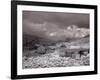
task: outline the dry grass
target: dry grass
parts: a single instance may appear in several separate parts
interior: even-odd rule
[[[33,57],[25,57],[24,55],[23,60],[23,69],[28,68],[44,68],[57,67],[61,67],[76,66],[82,66],[89,65],[89,55],[85,56],[83,56],[79,59],[73,59],[70,57],[63,57],[59,56],[59,53],[48,53],[50,54],[45,54],[35,57],[31,56]]]

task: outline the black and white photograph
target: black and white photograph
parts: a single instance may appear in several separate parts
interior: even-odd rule
[[[67,13],[53,12],[49,12],[31,11],[23,11],[23,49],[23,65],[22,63],[23,69],[34,68],[44,68],[59,67],[63,67],[80,66],[89,66],[90,64],[90,35],[89,14],[75,13]]]
[[[45,3],[41,2],[15,1],[17,2],[12,1],[12,78],[32,78],[47,77],[65,76],[76,75],[96,74],[97,72],[97,44],[96,39],[97,41],[97,35],[96,31],[97,27],[97,7],[92,5],[65,4],[57,3]]]

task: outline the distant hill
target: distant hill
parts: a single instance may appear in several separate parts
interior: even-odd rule
[[[54,41],[40,37],[26,34],[24,34],[23,37],[23,47],[26,47],[31,48],[35,46],[36,45],[45,45],[43,46],[51,45],[52,43],[52,45],[56,43],[56,41]]]
[[[64,40],[54,41],[50,39],[48,39],[41,37],[31,35],[25,34],[23,34],[23,47],[24,49],[27,48],[31,49],[35,47],[35,45],[39,45],[48,46],[55,45],[61,43],[59,44],[65,43],[63,44],[70,43],[70,45],[78,45],[82,44],[82,45],[87,43],[88,45],[89,43],[89,35],[86,36],[82,38],[67,38]]]

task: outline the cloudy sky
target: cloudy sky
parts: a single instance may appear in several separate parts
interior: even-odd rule
[[[34,35],[42,37],[45,37],[49,39],[55,39],[53,40],[63,39],[69,36],[71,36],[71,31],[69,31],[67,30],[68,26],[73,25],[75,25],[81,28],[89,28],[89,14],[85,14],[73,13],[68,13],[52,12],[47,12],[31,11],[23,11],[23,31],[25,34]]]

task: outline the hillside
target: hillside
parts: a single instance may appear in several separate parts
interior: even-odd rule
[[[24,39],[26,36],[28,40],[30,40],[28,39],[31,37],[31,39],[27,44],[29,45],[23,45],[28,47],[26,49],[24,46],[23,57],[23,68],[42,68],[49,67],[47,68],[52,67],[59,67],[74,66],[82,66],[89,65],[89,50],[90,46],[89,45],[89,36],[86,36],[82,38],[72,39],[72,38],[66,41],[67,40],[61,41],[63,40],[57,41],[53,41],[46,39],[34,36],[33,38],[30,35],[30,37],[27,34],[27,36],[25,34]]]

